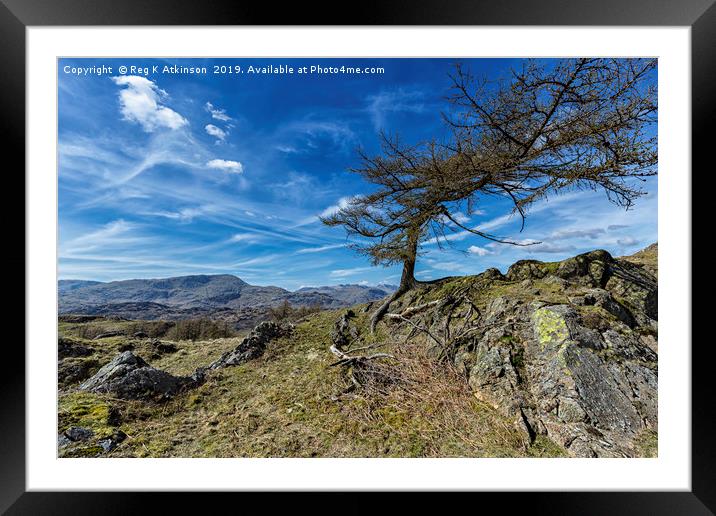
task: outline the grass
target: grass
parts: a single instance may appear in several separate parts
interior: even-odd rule
[[[475,398],[461,375],[452,368],[436,362],[418,340],[398,346],[392,345],[379,349],[393,353],[397,360],[384,363],[401,381],[367,393],[343,393],[351,383],[341,368],[330,366],[336,359],[328,351],[331,327],[342,311],[326,311],[311,315],[297,325],[292,336],[271,342],[263,356],[248,363],[211,372],[203,385],[162,404],[125,401],[87,393],[69,393],[60,396],[60,431],[72,426],[86,426],[100,433],[110,433],[111,427],[107,422],[110,412],[122,419],[119,428],[129,436],[118,448],[105,455],[112,457],[509,457],[532,454],[511,423],[493,409]],[[205,365],[236,345],[239,338],[196,342],[184,341],[177,343],[178,351],[149,361],[152,365],[176,374],[187,374],[200,365]],[[368,315],[357,308],[354,321],[360,329],[364,345],[384,341],[385,335],[371,336],[368,331]],[[107,350],[120,346],[113,337],[92,343]]]

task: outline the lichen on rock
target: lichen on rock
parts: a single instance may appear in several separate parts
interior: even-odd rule
[[[480,316],[469,322],[474,330],[469,339],[454,343],[454,365],[465,374],[476,396],[513,419],[527,440],[534,442],[541,434],[574,456],[583,457],[630,457],[642,454],[641,438],[647,430],[655,436],[658,429],[657,406],[656,300],[657,282],[651,271],[640,265],[614,258],[606,251],[598,250],[554,263],[525,260],[515,263],[504,277],[494,273],[476,276],[470,285],[463,277],[459,287],[452,287],[449,282],[439,287],[441,292],[464,291],[470,302],[481,307]],[[436,312],[423,319],[432,335],[447,335],[450,324],[464,324],[454,315],[462,310],[460,304],[453,306],[452,319],[448,321]],[[431,291],[427,288],[421,298],[430,299]]]

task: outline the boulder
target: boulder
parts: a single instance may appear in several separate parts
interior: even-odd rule
[[[249,360],[254,359],[262,355],[268,343],[274,339],[288,335],[293,331],[293,325],[282,325],[272,322],[262,322],[253,329],[240,343],[235,349],[225,353],[217,360],[208,366],[208,369],[217,369],[241,364]]]
[[[152,367],[141,358],[134,355],[130,350],[117,355],[114,359],[104,366],[93,376],[80,385],[80,390],[102,393],[109,393],[121,399],[165,399],[170,398],[185,389],[194,387],[203,381],[203,375],[199,373],[192,376],[175,376],[161,370]]]

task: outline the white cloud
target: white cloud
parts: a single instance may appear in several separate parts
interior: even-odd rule
[[[192,222],[194,218],[204,213],[204,209],[200,208],[183,208],[178,211],[160,211],[146,212],[145,215],[162,217],[186,223]]]
[[[330,272],[329,276],[333,278],[341,278],[351,276],[356,274],[373,270],[373,267],[355,267],[357,268],[346,269],[342,269],[334,270]]]
[[[213,159],[206,163],[207,168],[222,170],[231,173],[235,173],[239,174],[243,172],[243,167],[241,163],[236,161],[219,159]]]
[[[468,216],[460,212],[456,212],[456,213],[451,214],[451,216],[454,220],[460,224],[465,224],[471,220],[472,219]]]
[[[104,242],[108,239],[127,233],[134,228],[133,224],[129,223],[122,219],[116,220],[106,224],[100,229],[84,235],[73,240],[74,243],[85,242]]]
[[[476,246],[473,245],[468,248],[468,253],[473,254],[480,256],[484,256],[490,253],[490,251],[484,248]]]
[[[386,118],[388,113],[403,112],[420,113],[425,111],[424,97],[424,93],[420,91],[406,91],[402,89],[392,91],[383,91],[375,95],[367,96],[368,105],[367,110],[370,115],[375,129],[380,131],[386,124]]]
[[[225,110],[214,106],[210,101],[205,104],[205,109],[211,114],[214,119],[224,122],[228,122],[234,120],[229,116],[227,115]]]
[[[564,253],[576,251],[576,247],[572,245],[565,245],[555,244],[544,242],[542,243],[538,243],[525,247],[528,253],[540,253],[559,254]],[[528,241],[524,243],[534,243],[529,241]]]
[[[577,229],[573,230],[560,230],[552,233],[550,238],[554,240],[568,239],[573,238],[585,238],[594,239],[606,232],[603,228],[593,228],[581,230]]]
[[[255,265],[261,265],[272,262],[281,256],[277,254],[268,254],[270,255],[261,256],[249,259],[233,264],[233,267],[243,267]]]
[[[227,132],[216,126],[212,124],[206,124],[205,129],[206,133],[216,138],[221,141],[224,141],[227,135]]]
[[[181,115],[175,111],[161,104],[162,99],[168,97],[167,93],[158,87],[154,82],[140,76],[120,76],[112,78],[116,85],[127,87],[119,91],[120,109],[124,119],[140,124],[146,132],[151,132],[160,127],[175,129],[188,125],[188,121]]]
[[[135,223],[128,222],[122,219],[109,222],[99,228],[72,239],[66,242],[61,245],[61,251],[63,255],[77,257],[94,250],[120,249],[125,250],[136,245],[146,244],[151,239],[137,234],[138,227]]]
[[[292,122],[281,130],[287,134],[281,135],[283,147],[289,146],[302,152],[314,152],[318,150],[324,151],[321,142],[325,143],[329,142],[339,150],[352,152],[354,146],[357,142],[357,137],[348,125],[339,121],[328,121],[304,120]]]
[[[616,240],[618,244],[622,246],[631,246],[635,245],[639,243],[639,240],[630,237],[626,237],[624,238]]]
[[[443,262],[435,261],[431,264],[432,270],[455,272],[464,272],[466,269],[466,264],[461,262],[455,261],[447,261]]]
[[[327,217],[332,215],[336,213],[340,210],[345,208],[349,206],[350,202],[355,198],[353,197],[343,197],[339,199],[337,204],[330,206],[322,211],[320,215],[322,217]]]
[[[344,247],[348,244],[329,244],[331,245],[326,245],[318,247],[300,249],[300,250],[296,251],[296,254],[305,254],[316,253]]]
[[[229,242],[235,243],[236,242],[247,242],[259,240],[260,236],[254,234],[246,233],[238,233],[233,235],[233,236],[229,238]]]

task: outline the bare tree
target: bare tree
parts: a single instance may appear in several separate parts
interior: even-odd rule
[[[431,141],[411,146],[382,134],[382,155],[373,157],[361,152],[362,166],[352,170],[379,187],[371,194],[354,197],[346,206],[322,220],[329,226],[341,225],[358,240],[351,247],[371,258],[373,264],[404,264],[399,289],[373,314],[373,330],[392,302],[420,283],[413,274],[421,245],[431,239],[439,244],[449,241],[448,233],[461,230],[499,243],[526,245],[490,234],[477,227],[469,227],[454,213],[463,207],[472,214],[486,197],[497,196],[508,199],[524,224],[528,209],[534,202],[556,192],[571,188],[603,189],[611,201],[628,209],[637,197],[646,193],[634,183],[657,173],[656,135],[653,127],[657,118],[656,87],[653,78],[656,59],[565,59],[544,64],[529,60],[507,79],[495,82],[477,79],[459,64],[451,78],[450,111],[443,116],[451,136],[446,142]]]

